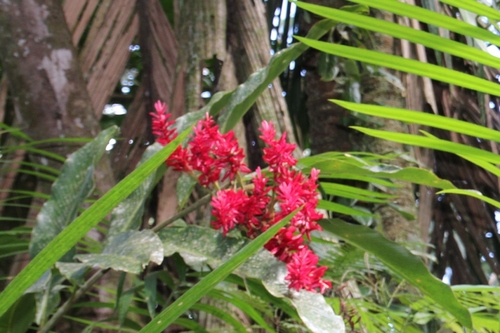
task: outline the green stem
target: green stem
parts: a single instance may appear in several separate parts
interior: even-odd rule
[[[181,211],[177,214],[165,221],[160,223],[150,230],[157,232],[175,221],[191,212],[208,203],[211,199],[212,194],[207,194],[192,205],[188,207]]]

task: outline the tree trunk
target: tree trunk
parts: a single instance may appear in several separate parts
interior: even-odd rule
[[[17,2],[4,1],[0,2],[0,41],[3,46],[1,50],[3,65],[8,77],[15,106],[17,119],[23,130],[35,140],[51,138],[84,137],[95,137],[100,130],[98,122],[92,109],[92,105],[79,67],[78,60],[60,3],[52,0],[22,0]],[[97,184],[104,192],[113,185],[109,165],[106,161],[100,165],[100,171],[97,175]],[[64,144],[43,147],[49,151],[65,156],[76,148]],[[57,162],[41,158],[40,163],[58,167]]]

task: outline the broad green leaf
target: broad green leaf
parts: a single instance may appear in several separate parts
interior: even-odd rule
[[[500,89],[498,84],[481,78],[427,63],[423,63],[419,61],[360,48],[336,44],[332,43],[322,42],[296,36],[297,39],[307,45],[320,51],[355,60],[375,65],[389,68],[421,76],[427,77],[444,82],[482,92],[494,95],[500,95]],[[391,3],[400,3],[395,1],[391,0]]]
[[[495,207],[500,208],[500,202],[485,196],[479,191],[475,190],[465,189],[450,189],[448,190],[443,190],[436,193],[437,194],[457,194],[470,196],[478,199],[488,203]]]
[[[94,185],[93,175],[95,166],[102,156],[105,151],[106,146],[112,137],[116,135],[118,128],[114,126],[98,134],[96,139],[70,155],[66,160],[62,168],[61,173],[57,180],[53,184],[50,198],[43,206],[36,219],[36,223],[33,229],[30,247],[30,254],[33,259],[43,248],[63,230],[65,229],[76,216],[78,210],[85,199],[92,192]]]
[[[60,291],[68,286],[63,285],[64,277],[59,274],[56,270],[48,270],[32,287],[27,290],[27,293],[35,293],[36,310],[35,317],[35,321],[38,325],[43,326],[49,316],[60,303]]]
[[[451,314],[463,325],[472,329],[472,322],[468,310],[459,303],[453,294],[450,287],[438,279],[431,275],[421,260],[406,249],[398,244],[387,239],[379,233],[367,227],[347,223],[339,219],[320,220],[320,224],[324,230],[333,234],[341,238],[345,241],[375,256],[392,271],[419,289],[427,296]]]
[[[488,53],[478,49],[456,41],[429,33],[384,20],[362,15],[351,13],[341,10],[297,1],[295,4],[299,7],[321,16],[327,18],[369,30],[389,35],[398,38],[407,40],[411,42],[421,44],[427,47],[480,63],[496,68],[500,66],[500,60],[496,57]]]
[[[157,316],[139,332],[146,333],[160,332],[167,327],[176,319],[196,303],[199,299],[236,269],[251,256],[260,249],[266,243],[295,215],[297,211],[295,211],[270,228],[265,232],[239,250],[236,254],[226,261],[216,269],[210,273],[194,286],[192,287],[180,297],[171,305]],[[164,243],[170,243],[171,240],[165,241],[165,239],[174,228],[161,231],[159,235],[162,239]],[[172,250],[165,247],[165,253],[167,254]]]
[[[20,298],[9,310],[0,317],[0,332],[7,333],[26,333],[33,322],[35,318],[35,304],[34,295],[30,293],[22,296]]]
[[[444,28],[462,35],[472,37],[495,44],[500,44],[500,37],[487,30],[482,29],[446,15],[425,9],[421,7],[411,5],[404,3],[391,0],[379,0],[375,1],[369,0],[352,0],[352,2],[367,5],[373,8],[377,8],[383,10],[399,15],[415,19],[428,24]]]
[[[182,174],[178,180],[176,186],[176,191],[179,209],[181,209],[185,206],[188,201],[191,194],[197,183],[197,180],[194,178],[185,173],[182,173]]]
[[[261,94],[268,86],[276,78],[289,66],[290,62],[299,57],[308,47],[300,42],[274,54],[267,66],[254,73],[242,84],[235,90],[228,103],[226,111],[222,115],[219,121],[221,130],[224,133],[233,128],[254,103]],[[319,22],[312,27],[307,36],[312,39],[318,39],[330,30],[335,24],[333,21],[325,20]]]
[[[113,209],[111,214],[110,227],[107,236],[108,238],[121,232],[138,229],[142,221],[141,219],[143,214],[144,206],[145,201],[155,184],[155,177],[154,173],[148,176],[139,186],[136,190],[131,193],[126,199],[119,203],[117,207]],[[144,163],[161,150],[162,146],[156,143],[147,148],[140,160],[138,166]]]
[[[101,254],[86,254],[76,255],[75,258],[88,265],[94,267],[99,267],[103,269],[110,268],[117,271],[129,272],[135,274],[140,274],[146,265],[153,261],[158,265],[163,262],[164,255],[162,242],[154,232],[150,230],[135,231],[131,230],[122,232],[110,237],[106,246]]]
[[[500,132],[489,128],[468,122],[452,118],[426,113],[417,111],[413,111],[404,109],[365,104],[359,104],[336,100],[329,100],[332,102],[339,105],[344,108],[352,111],[383,118],[398,120],[408,123],[413,123],[451,131],[468,135],[473,137],[500,142]]]
[[[183,228],[171,228],[160,231],[159,236],[163,241],[166,256],[178,251],[187,263],[199,269],[203,264],[212,267],[218,267],[231,258],[246,244],[253,244],[247,240],[240,238],[223,237],[221,233],[211,229],[194,226],[190,226]],[[288,287],[284,278],[287,274],[285,263],[280,262],[270,253],[263,249],[259,251],[233,272],[244,278],[256,278],[261,280],[268,291],[275,297],[286,297],[289,293]],[[326,303],[321,294],[302,291],[298,293],[292,293],[290,300],[303,320],[313,332],[343,332],[343,324],[341,320]]]
[[[75,263],[57,262],[56,267],[63,276],[67,279],[73,283],[77,285],[84,285],[85,281],[84,277],[90,266],[83,264],[79,263]]]
[[[481,160],[481,162],[485,161],[500,165],[500,156],[490,152],[466,145],[456,143],[436,138],[425,137],[416,135],[375,130],[361,127],[353,126],[353,128],[363,133],[379,138],[391,141],[433,149],[444,151],[455,154],[468,156],[470,158],[477,158]]]
[[[85,211],[58,235],[44,248],[40,252],[11,282],[0,295],[0,316],[7,311],[12,304],[18,299],[27,288],[35,282],[48,269],[61,257],[70,250],[73,246],[108,214],[115,206],[129,195],[146,179],[148,175],[155,171],[170,155],[189,134],[190,128],[182,133],[174,140],[145,163],[137,168]]]

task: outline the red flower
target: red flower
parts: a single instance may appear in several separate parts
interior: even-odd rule
[[[157,142],[163,145],[167,145],[170,142],[177,137],[177,133],[175,129],[169,129],[174,125],[175,121],[169,119],[171,115],[167,111],[167,107],[163,102],[157,101],[154,105],[156,113],[152,112],[150,114],[152,117],[152,132],[157,138]]]
[[[216,229],[221,229],[224,236],[238,224],[244,223],[246,215],[246,209],[248,206],[249,199],[243,190],[236,191],[232,190],[225,190],[221,191],[218,191],[212,199],[212,208],[213,206],[212,214],[215,218],[211,225]]]
[[[279,140],[275,140],[276,131],[273,124],[263,120],[259,129],[262,134],[260,138],[269,146],[263,149],[264,154],[262,159],[269,164],[269,170],[274,172],[280,167],[290,167],[295,165],[297,161],[292,154],[295,149],[295,145],[286,142],[286,133],[283,133]]]
[[[263,159],[269,166],[269,170],[272,174],[271,180],[263,176],[262,171],[258,167],[252,180],[253,188],[249,191],[232,189],[218,191],[212,199],[213,217],[212,226],[216,229],[221,229],[224,236],[238,225],[244,230],[249,238],[254,238],[296,209],[303,207],[292,219],[289,225],[281,229],[265,246],[275,257],[286,263],[289,273],[286,278],[290,282],[289,287],[297,290],[304,289],[310,291],[318,289],[323,293],[326,288],[331,288],[331,283],[321,279],[327,267],[317,267],[318,257],[304,244],[305,236],[310,240],[310,232],[321,229],[317,222],[323,216],[316,211],[318,200],[316,191],[319,171],[312,168],[309,178],[293,168],[297,161],[292,155],[296,145],[286,142],[286,133],[276,140],[276,131],[272,123],[264,121],[261,125],[261,138],[265,144]],[[234,180],[238,172],[250,172],[244,161],[244,150],[239,147],[233,132],[221,134],[215,121],[208,114],[194,127],[191,139],[186,148],[178,147],[165,163],[178,171],[189,172],[197,176],[200,183],[205,186],[221,181]],[[151,113],[153,134],[158,137],[157,141],[165,146],[177,136],[165,103],[157,102],[155,105],[156,113]]]
[[[308,247],[303,247],[301,250],[293,254],[290,260],[287,264],[288,274],[285,279],[291,282],[288,288],[292,288],[298,291],[302,289],[313,291],[318,288],[322,294],[325,290],[332,287],[332,282],[321,279],[328,268],[325,266],[317,267],[318,258]]]
[[[298,233],[297,228],[293,226],[289,226],[281,229],[264,247],[269,251],[277,258],[281,261],[287,263],[291,259],[295,252],[306,246],[303,243],[303,238],[302,234]]]

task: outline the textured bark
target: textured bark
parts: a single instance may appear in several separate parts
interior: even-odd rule
[[[49,137],[94,137],[99,131],[98,123],[93,113],[83,79],[60,4],[56,1],[25,0],[17,2],[0,1],[0,14],[3,67],[7,73],[18,110],[17,115],[26,131],[35,139],[43,139]],[[65,148],[61,147],[55,150],[65,155]]]
[[[437,113],[437,105],[431,80],[429,78],[421,77],[411,74],[403,74],[403,81],[406,87],[405,104],[406,109],[424,112],[427,108],[431,108],[433,112]],[[427,186],[420,186],[418,191],[417,224],[421,232],[421,239],[425,244],[429,243],[429,233],[435,197],[435,189]],[[417,59],[424,63],[428,62],[425,48],[421,45],[412,44],[406,40],[401,40],[401,52],[403,57],[411,59]],[[419,147],[414,147],[413,151],[418,162],[423,166],[432,170],[435,164],[434,154],[432,150]],[[411,26],[414,29],[421,30],[420,22],[401,17],[398,20],[401,25]],[[410,125],[409,127],[411,134],[418,134],[420,130],[430,131],[427,126]],[[414,0],[407,0],[409,4],[415,5]]]
[[[364,75],[361,82],[363,103],[383,105],[385,106],[403,108],[405,107],[405,91],[403,91],[387,79],[380,75],[375,76],[368,75]],[[382,219],[383,230],[385,234],[389,239],[402,242],[409,241],[419,241],[421,238],[421,231],[415,227],[415,223],[406,219],[392,208],[385,206],[378,209]],[[392,191],[398,198],[392,203],[397,205],[402,209],[414,215],[416,212],[413,185],[407,182],[398,182],[400,187]],[[373,50],[385,53],[392,54],[400,52],[399,46],[392,37],[381,34],[373,34],[374,45],[371,46]],[[372,151],[379,154],[384,154],[394,152],[398,152],[408,154],[412,154],[405,149],[404,145],[386,140],[376,139],[371,146]],[[409,129],[406,125],[398,121],[390,120],[385,119],[382,129],[393,132],[402,133],[408,133]],[[377,11],[375,15],[377,18],[391,21],[395,20],[392,14]],[[396,166],[407,167],[411,165],[403,160],[399,159],[394,161]],[[397,73],[391,73],[397,77],[401,76]]]
[[[134,169],[148,144],[154,141],[150,128],[150,119],[149,112],[153,112],[153,103],[160,99],[170,106],[174,86],[175,65],[177,56],[177,42],[172,28],[159,2],[151,0],[138,0],[137,5],[137,10],[140,23],[139,40],[143,62],[143,69],[141,85],[136,93],[121,127],[123,140],[118,141],[112,153],[113,167],[118,178],[122,178]],[[171,106],[168,110],[175,110]],[[174,113],[174,117],[181,115]]]
[[[250,75],[268,64],[270,59],[269,28],[267,23],[265,7],[262,1],[254,1],[246,0],[244,1],[233,1],[228,7],[229,18],[228,27],[228,34],[229,46],[233,55],[237,77],[240,83],[245,81]],[[253,124],[255,129],[259,126],[262,120],[272,121],[276,126],[278,133],[288,133],[288,141],[292,143],[297,143],[292,133],[294,133],[283,92],[279,79],[276,79],[270,86],[257,100],[253,108]],[[295,152],[299,154],[299,149]]]
[[[318,72],[319,60],[321,53],[313,49],[309,49],[303,56],[303,67],[306,71],[304,79],[304,91],[307,97],[306,102],[306,107],[310,125],[310,132],[311,150],[313,154],[317,154],[329,151],[350,151],[358,149],[359,135],[347,127],[346,124],[350,123],[352,118],[351,114],[346,110],[333,103],[329,102],[328,99],[343,99],[342,87],[334,81],[322,81]],[[317,22],[323,18],[310,14],[311,20],[307,21],[301,17],[300,23],[301,29],[301,34],[305,34]],[[325,6],[339,8],[347,4],[347,1],[313,0],[308,0],[309,3]]]
[[[50,138],[79,137],[94,137],[100,130],[98,122],[93,112],[89,96],[80,69],[69,31],[59,2],[47,0],[24,0],[14,2],[4,1],[0,2],[0,40],[3,46],[1,52],[4,68],[8,76],[16,110],[17,120],[24,130],[35,140]],[[108,190],[113,184],[109,165],[104,159],[96,174],[98,188],[102,191]],[[76,148],[66,145],[50,146],[46,149],[64,156]],[[57,166],[56,162],[40,159],[41,163]]]

